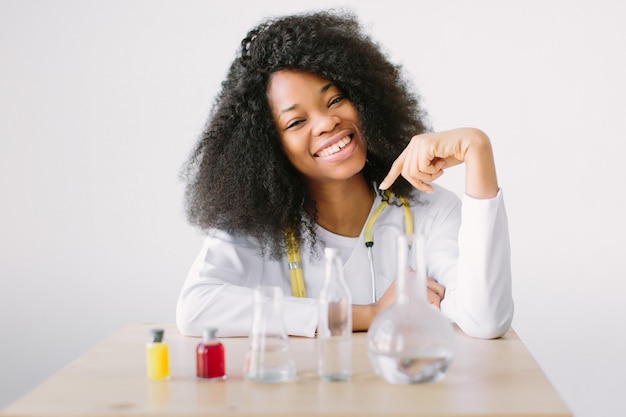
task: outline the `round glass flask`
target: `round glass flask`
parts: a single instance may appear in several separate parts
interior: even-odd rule
[[[424,242],[420,235],[411,245],[411,236],[400,235],[397,240],[398,264],[396,284],[396,299],[394,304],[377,315],[370,327],[367,335],[368,355],[375,372],[390,383],[401,384],[431,382],[437,381],[443,376],[454,356],[456,349],[456,336],[451,324],[441,311],[427,301],[426,272],[424,257]],[[409,267],[409,255],[415,260],[415,269]]]

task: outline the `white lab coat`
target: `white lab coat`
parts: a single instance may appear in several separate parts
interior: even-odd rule
[[[445,297],[441,304],[441,311],[470,336],[482,338],[500,337],[509,328],[513,315],[509,235],[502,191],[493,199],[478,200],[465,196],[462,205],[457,195],[435,184],[433,194],[420,193],[418,202],[411,207],[416,234],[421,234],[425,239],[425,254],[428,276],[435,279],[446,288]],[[315,336],[318,316],[316,301],[324,280],[324,260],[321,254],[311,256],[309,246],[300,247],[307,298],[291,297],[290,277],[286,257],[276,260],[261,256],[258,244],[250,238],[233,236],[218,230],[210,232],[184,283],[177,305],[177,325],[183,335],[199,336],[205,326],[217,326],[220,336],[247,336],[250,330],[253,308],[252,291],[254,287],[273,285],[281,287],[284,293],[283,306],[284,320],[288,334],[309,337]],[[381,296],[397,275],[396,241],[398,234],[404,232],[404,217],[402,208],[389,205],[380,215],[373,228],[377,297]],[[345,279],[351,291],[354,304],[369,304],[372,300],[371,273],[362,231],[358,238],[340,237],[320,228],[318,236],[329,245],[343,246]],[[372,207],[372,211],[381,201],[377,198]]]

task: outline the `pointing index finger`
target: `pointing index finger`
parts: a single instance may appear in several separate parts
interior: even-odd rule
[[[401,174],[404,163],[406,157],[407,149],[405,149],[394,162],[391,167],[387,175],[384,179],[379,185],[379,189],[384,190],[388,189],[395,181]]]

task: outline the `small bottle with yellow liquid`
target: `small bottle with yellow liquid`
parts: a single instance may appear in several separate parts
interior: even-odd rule
[[[168,346],[163,339],[164,333],[164,329],[152,329],[150,333],[151,338],[146,347],[147,377],[154,381],[159,381],[169,379],[169,369]]]

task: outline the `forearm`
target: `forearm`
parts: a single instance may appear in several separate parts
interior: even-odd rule
[[[253,308],[252,295],[252,289],[225,284],[194,283],[183,288],[179,297],[176,312],[176,320],[180,333],[186,336],[201,336],[204,328],[208,323],[218,328],[219,336],[247,336],[249,332]]]
[[[463,206],[463,222],[459,235],[459,246],[460,254],[455,273],[457,277],[446,289],[446,297],[442,304],[442,311],[459,325],[468,335],[483,338],[492,338],[500,336],[508,329],[513,316],[512,283],[508,229],[505,209],[501,194],[491,200],[480,200],[465,198]]]
[[[352,305],[352,314],[353,330],[354,332],[367,331],[369,327],[375,316],[375,313],[373,305]]]

